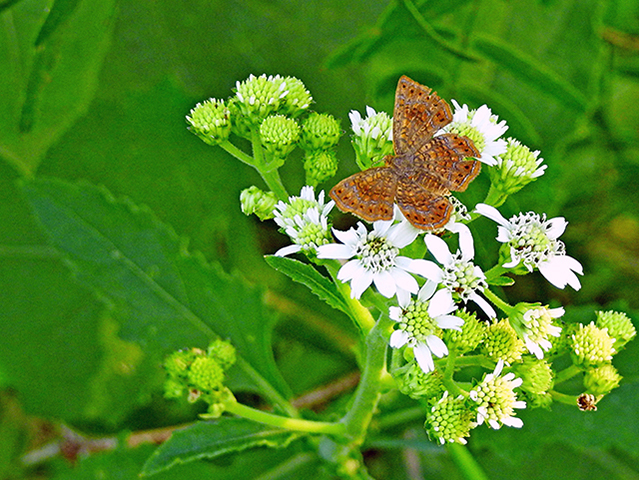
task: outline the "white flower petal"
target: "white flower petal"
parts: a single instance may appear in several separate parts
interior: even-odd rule
[[[351,298],[359,299],[364,291],[371,285],[373,278],[373,274],[368,271],[363,269],[363,273],[353,278],[351,282]]]
[[[395,295],[396,291],[396,283],[392,275],[389,271],[382,271],[373,275],[373,282],[379,292],[385,297],[390,298]]]
[[[453,312],[456,308],[451,292],[446,289],[440,289],[434,294],[429,303],[427,310],[428,314],[433,318]]]
[[[515,417],[506,417],[502,419],[502,423],[505,425],[516,428],[522,428],[524,422],[520,419]]]
[[[442,280],[443,272],[434,262],[422,259],[409,259],[408,265],[401,267],[405,270],[414,273],[438,283]],[[399,260],[406,264],[405,260],[400,260],[408,257],[399,257],[396,257],[396,263],[400,266]]]
[[[299,252],[301,250],[301,246],[296,244],[291,244],[293,245],[286,246],[278,250],[275,254],[275,256],[279,256],[281,257],[289,255],[295,253]]]
[[[438,337],[434,335],[429,335],[426,339],[427,344],[432,354],[440,358],[448,354],[448,350],[446,344]]]
[[[318,258],[337,259],[346,259],[351,258],[354,254],[353,248],[347,245],[341,244],[326,244],[318,247],[317,254]]]
[[[435,292],[438,285],[437,283],[430,280],[427,280],[423,286],[420,289],[418,293],[418,300],[421,302],[426,302]]]
[[[416,360],[418,364],[425,373],[429,373],[435,369],[435,367],[431,353],[429,347],[425,344],[422,343],[417,345],[414,349],[414,353]]]
[[[393,277],[394,283],[396,285],[402,289],[414,294],[418,292],[419,287],[418,283],[415,278],[408,273],[404,270],[398,267],[394,267],[389,270],[390,275]]]
[[[548,221],[548,227],[546,231],[548,237],[554,240],[560,237],[564,232],[568,223],[563,217],[557,217]]]
[[[409,339],[409,335],[403,330],[398,330],[393,331],[390,338],[390,346],[394,348],[399,348],[403,346],[407,343]]]
[[[472,292],[469,299],[478,305],[485,313],[489,318],[496,318],[496,313],[492,306],[488,303],[485,299],[475,292]]]
[[[501,225],[506,227],[509,223],[495,207],[486,204],[480,203],[476,205],[475,211],[480,214],[492,220]]]
[[[337,274],[337,279],[343,282],[346,282],[354,278],[364,275],[366,271],[361,265],[359,260],[351,260],[341,267]]]
[[[396,297],[400,306],[405,307],[409,305],[411,301],[411,292],[408,291],[400,287],[399,286],[396,293]]]
[[[428,249],[434,256],[439,263],[446,266],[452,263],[453,259],[448,246],[444,240],[437,236],[432,234],[425,234],[424,239],[425,243]]]
[[[392,306],[390,307],[389,308],[389,317],[393,320],[399,323],[402,319],[402,308],[396,306]]]
[[[445,329],[450,329],[461,330],[460,328],[464,323],[463,319],[454,315],[442,315],[434,319],[436,323],[440,328]]]

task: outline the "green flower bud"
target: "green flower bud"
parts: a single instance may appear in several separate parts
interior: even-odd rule
[[[376,113],[372,107],[366,107],[367,116],[364,120],[358,111],[351,111],[349,115],[351,122],[354,135],[352,139],[352,143],[356,154],[356,161],[361,170],[367,169],[373,166],[381,165],[386,155],[394,154],[392,138],[393,121],[386,113],[382,112]]]
[[[536,394],[531,393],[527,392],[528,405],[534,408],[541,408],[550,409],[553,402],[553,398],[550,393]]]
[[[463,324],[460,331],[452,329],[445,330],[444,335],[445,342],[451,349],[455,349],[459,354],[464,354],[475,350],[484,339],[486,335],[486,327],[484,322],[478,320],[475,313],[470,313],[463,309],[459,309],[453,314],[464,320]]]
[[[302,131],[300,141],[301,148],[308,151],[321,150],[327,150],[337,145],[341,134],[340,122],[332,116],[328,114],[321,114],[313,112],[305,119],[302,125]]]
[[[525,344],[518,336],[515,330],[512,328],[507,319],[503,319],[487,327],[487,334],[484,342],[482,345],[482,351],[495,360],[501,359],[509,365],[521,359],[525,349]]]
[[[284,78],[278,75],[268,77],[264,74],[258,77],[250,75],[248,79],[242,82],[236,82],[236,105],[239,113],[247,124],[255,126],[260,125],[263,119],[276,112],[284,102],[284,98],[287,93],[287,84]]]
[[[587,326],[580,324],[578,330],[571,337],[572,358],[575,365],[583,367],[599,366],[610,362],[615,351],[614,346],[615,340],[609,336],[606,329],[599,328],[592,322]]]
[[[619,352],[623,346],[636,336],[636,329],[625,313],[610,311],[598,311],[596,324],[600,328],[606,328],[608,335],[615,339],[614,349]]]
[[[180,377],[186,378],[189,367],[193,362],[202,352],[200,349],[190,349],[188,350],[181,350],[174,352],[166,358],[163,365],[168,375],[175,378]]]
[[[610,364],[606,364],[595,368],[591,368],[586,371],[583,380],[584,386],[587,392],[597,396],[606,394],[615,388],[617,388],[622,378],[618,373],[614,366]]]
[[[470,437],[470,431],[475,425],[473,421],[474,417],[474,411],[466,405],[464,398],[462,396],[454,397],[449,396],[446,390],[442,397],[436,402],[434,402],[427,414],[425,428],[430,438],[436,440],[443,445],[446,443],[454,443],[467,444],[466,437]]]
[[[300,132],[300,128],[296,121],[281,115],[273,115],[264,119],[259,128],[261,142],[267,151],[279,159],[284,159],[295,147],[299,137]]]
[[[263,221],[274,218],[274,210],[275,206],[278,202],[277,196],[272,192],[264,192],[254,185],[241,192],[240,197],[241,208],[243,213],[247,216],[253,214],[257,215],[259,219]]]
[[[500,192],[509,195],[513,194],[538,177],[544,174],[547,165],[540,166],[544,159],[538,159],[539,151],[532,151],[513,138],[508,138],[506,152],[497,157],[497,165],[488,169],[489,174],[493,187]]]
[[[328,150],[319,150],[312,152],[308,152],[305,156],[304,167],[306,174],[306,185],[316,186],[321,182],[335,175],[338,167],[338,160],[334,151]]]
[[[225,105],[223,100],[217,100],[212,98],[203,102],[197,104],[190,112],[186,119],[189,124],[188,129],[209,145],[217,145],[228,139],[231,130],[230,113],[229,108]]]
[[[294,77],[288,76],[284,78],[286,95],[284,97],[284,103],[278,112],[288,115],[297,116],[309,107],[313,100],[311,94],[306,88],[302,81]]]
[[[435,397],[440,398],[444,392],[445,388],[442,379],[442,375],[437,369],[426,374],[421,368],[414,359],[394,372],[394,373],[400,392],[414,399],[427,399]]]
[[[184,383],[175,379],[170,378],[164,381],[164,394],[165,398],[175,399],[182,398],[184,395],[186,387]]]
[[[207,352],[208,356],[216,360],[225,371],[234,364],[236,360],[236,348],[230,343],[221,339],[217,339],[209,345]]]
[[[553,386],[553,372],[550,365],[544,360],[540,360],[529,357],[525,357],[522,363],[514,367],[514,371],[517,377],[521,378],[523,382],[520,388],[526,392],[533,395],[542,395],[547,393]]]
[[[224,372],[219,362],[213,358],[207,357],[199,357],[192,363],[188,373],[188,379],[191,385],[196,389],[202,392],[207,392],[221,388],[224,380]]]

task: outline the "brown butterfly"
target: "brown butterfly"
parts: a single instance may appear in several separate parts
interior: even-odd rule
[[[378,220],[390,220],[393,216],[393,204],[396,203],[409,222],[419,229],[432,230],[443,227],[448,221],[453,208],[447,196],[452,191],[464,191],[468,185],[479,173],[481,164],[476,160],[466,160],[467,157],[479,157],[479,152],[468,137],[450,133],[432,136],[439,130],[451,122],[453,117],[449,105],[430,89],[402,75],[397,85],[393,118],[393,143],[395,155],[386,156],[384,165],[359,172],[341,181],[330,191],[330,195],[340,210],[352,213],[370,222]]]

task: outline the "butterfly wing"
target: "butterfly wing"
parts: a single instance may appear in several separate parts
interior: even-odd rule
[[[440,179],[442,186],[451,191],[464,191],[468,185],[480,172],[481,163],[476,160],[465,160],[470,157],[478,157],[480,154],[472,142],[468,137],[450,133],[446,133],[433,138],[427,143],[418,148],[414,155],[413,168],[419,171],[424,170]]]
[[[449,105],[429,88],[419,84],[405,76],[401,76],[397,86],[393,118],[393,142],[396,155],[402,155],[415,150],[430,140],[434,133],[452,121],[453,117]]]
[[[367,221],[371,222],[379,220],[390,220],[393,216],[393,204],[396,191],[397,177],[394,171],[386,166],[367,169],[350,176],[343,180],[333,187],[329,194],[341,211],[350,212]]]
[[[453,207],[449,200],[441,193],[442,189],[437,186],[437,179],[426,174],[423,174],[420,182],[409,177],[405,177],[398,180],[396,195],[396,202],[403,214],[411,224],[417,228],[425,230],[433,230],[441,228],[447,223],[450,217]]]

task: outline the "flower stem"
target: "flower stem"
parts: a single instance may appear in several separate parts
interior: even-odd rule
[[[572,365],[557,373],[554,384],[557,385],[563,382],[568,380],[583,371],[575,365]]]
[[[353,445],[361,445],[364,441],[366,432],[381,395],[381,389],[386,372],[386,363],[387,339],[385,334],[390,328],[393,322],[385,315],[381,315],[378,321],[370,331],[367,336],[365,343],[366,350],[362,377],[356,390],[351,408],[341,420],[345,427],[345,434]]]
[[[229,401],[225,402],[225,410],[238,416],[264,424],[289,430],[306,432],[311,433],[318,433],[338,435],[343,434],[345,430],[345,426],[341,423],[312,421],[308,420],[285,417],[255,409],[240,403],[234,399]]]
[[[496,265],[490,269],[488,271],[484,272],[486,277],[487,282],[491,282],[492,280],[501,276],[501,275],[509,270],[498,264],[499,265]]]
[[[549,393],[555,401],[569,405],[576,406],[577,404],[577,396],[565,394],[552,390]]]
[[[453,379],[453,375],[455,370],[457,356],[457,352],[453,349],[451,349],[447,357],[447,361],[445,369],[443,376],[443,382],[446,388],[453,397],[458,396],[464,392],[461,390]]]
[[[483,292],[486,297],[503,312],[508,316],[513,311],[513,307],[506,302],[500,298],[487,287]]]
[[[488,480],[487,476],[478,463],[464,445],[461,445],[457,443],[447,443],[447,449],[452,459],[466,480]]]
[[[228,153],[244,163],[255,168],[254,159],[229,141],[230,140],[226,140],[218,145]]]
[[[495,188],[493,184],[492,184],[483,203],[496,207],[502,206],[508,197],[508,195]]]

